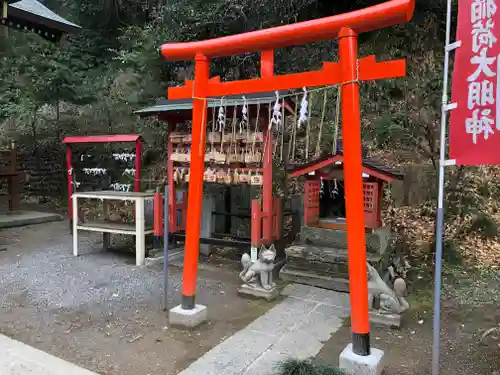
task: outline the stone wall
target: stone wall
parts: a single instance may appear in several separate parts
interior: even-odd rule
[[[65,156],[63,150],[59,148],[57,149],[37,149],[32,151],[22,150],[18,153],[18,161],[20,170],[24,173],[24,181],[22,184],[22,190],[25,195],[35,196],[62,197],[66,197],[66,189]]]
[[[17,160],[18,164],[18,168],[22,173],[21,191],[23,195],[53,197],[64,197],[66,194],[65,159],[64,151],[59,147],[55,148],[45,147],[39,147],[32,149],[18,148]],[[7,187],[7,181],[2,179],[0,182],[0,190],[5,192]]]
[[[29,148],[26,146],[18,145],[18,163],[19,169],[23,172],[22,193],[28,196],[40,196],[56,198],[64,198],[67,196],[66,155],[65,149],[60,145],[39,145],[35,148]],[[75,163],[79,149],[73,153],[73,164],[76,169],[81,168],[75,172],[77,173],[85,186],[79,188],[84,190],[101,189],[110,185],[97,176],[82,177],[81,166]],[[86,167],[98,167],[97,163],[102,163],[110,158],[110,151],[96,147],[92,149],[92,154],[97,162],[92,160],[85,164]],[[0,189],[5,191],[6,185],[6,181],[0,181]],[[121,174],[124,167],[120,164],[119,176]],[[109,177],[117,181],[117,177],[114,175]],[[129,163],[133,168],[133,162],[129,162]],[[113,168],[107,165],[107,169]]]

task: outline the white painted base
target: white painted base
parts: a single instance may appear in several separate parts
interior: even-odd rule
[[[340,355],[339,360],[339,368],[344,371],[349,375],[381,375],[384,369],[383,362],[384,353],[382,350],[371,348],[371,354],[368,356],[360,356],[354,353],[352,349],[352,344],[348,344],[347,346]]]
[[[193,328],[207,321],[208,315],[206,306],[197,304],[194,309],[187,310],[183,309],[181,305],[176,306],[169,311],[169,321],[170,325],[191,328]]]

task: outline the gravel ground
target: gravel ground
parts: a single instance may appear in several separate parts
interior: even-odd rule
[[[101,374],[119,375],[175,374],[224,339],[245,326],[273,306],[264,302],[244,300],[236,295],[238,279],[236,270],[215,265],[205,266],[199,271],[198,288],[198,302],[209,306],[209,323],[192,332],[167,327],[166,313],[162,311],[163,264],[146,267],[132,266],[134,254],[101,253],[98,235],[81,236],[81,247],[84,255],[73,258],[67,222],[60,222],[7,230],[0,232],[0,305],[0,332],[23,342]],[[169,306],[180,303],[181,269],[172,266],[169,271]]]
[[[500,294],[500,278],[498,273],[457,270],[450,270],[445,277],[442,303],[441,358],[441,375],[500,375],[500,331],[492,333],[483,338],[483,334],[490,328],[500,327],[500,312],[498,303]],[[373,346],[384,350],[386,355],[386,369],[383,375],[427,375],[431,373],[432,344],[433,339],[432,320],[432,296],[431,292],[432,282],[422,282],[420,287],[413,291],[409,299],[411,310],[406,313],[400,330],[391,330],[387,328],[372,327],[371,342]],[[327,342],[317,358],[333,366],[338,366],[338,357],[351,337],[350,327],[346,325]]]

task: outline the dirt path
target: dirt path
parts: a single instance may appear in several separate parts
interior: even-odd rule
[[[169,328],[161,304],[163,274],[161,264],[145,268],[130,265],[131,256],[108,253],[94,253],[74,258],[71,253],[71,237],[68,233],[68,224],[59,222],[23,228],[0,231],[4,251],[0,251],[0,332],[6,335],[101,374],[112,375],[175,374],[226,338],[242,328],[273,306],[257,301],[248,301],[237,296],[236,291],[238,284],[237,272],[215,265],[205,267],[199,272],[198,301],[209,306],[209,323],[194,332],[188,332]],[[181,269],[171,266],[170,273],[169,305],[180,302]],[[93,235],[81,239],[82,250],[99,250],[98,237]]]
[[[489,335],[484,339],[480,339],[484,332],[495,326],[500,327],[500,276],[492,272],[484,272],[456,270],[449,270],[446,274],[442,312],[441,357],[441,375],[498,375],[500,370],[500,332]],[[430,289],[431,283],[422,283],[410,296],[411,309],[405,317],[402,329],[393,331],[386,328],[371,327],[372,346],[385,350],[387,363],[385,375],[430,375],[432,352],[432,297]],[[326,343],[318,358],[322,361],[337,367],[339,354],[344,348],[346,342],[350,342],[350,328],[346,326],[336,333],[332,339]]]

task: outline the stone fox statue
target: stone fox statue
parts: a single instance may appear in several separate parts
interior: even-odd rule
[[[395,278],[393,290],[383,281],[383,280],[375,268],[368,263],[367,262],[368,285],[370,291],[380,299],[380,310],[384,313],[400,314],[409,309],[409,305],[403,296],[406,290],[406,284],[402,278]],[[393,270],[392,266],[389,270],[394,278]]]
[[[261,248],[258,255],[258,259],[252,263],[250,256],[246,253],[242,255],[241,261],[243,269],[240,273],[240,277],[246,284],[255,288],[262,288],[266,290],[272,290],[276,285],[272,280],[272,272],[275,266],[274,261],[276,257],[276,250],[273,244],[267,250],[263,245]]]

